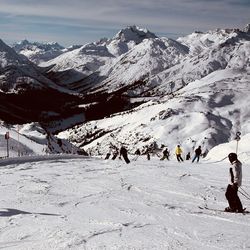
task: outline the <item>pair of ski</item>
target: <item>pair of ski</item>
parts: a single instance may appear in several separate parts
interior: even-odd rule
[[[198,206],[200,209],[205,210],[213,211],[218,212],[232,213],[243,214],[249,214],[250,212],[246,210],[246,208],[243,209],[243,212],[240,213],[231,211],[227,211],[220,209],[218,209],[210,208],[206,206],[204,207]]]

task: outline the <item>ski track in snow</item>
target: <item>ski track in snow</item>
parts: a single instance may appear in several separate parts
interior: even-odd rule
[[[150,161],[140,158],[130,164],[126,164],[120,160],[113,161],[92,158],[66,159],[62,155],[61,159],[46,159],[34,162],[34,158],[16,160],[13,165],[1,164],[1,175],[0,190],[1,194],[0,221],[0,249],[150,249],[243,249],[250,248],[249,232],[250,228],[250,215],[235,214],[212,211],[198,208],[206,206],[210,208],[223,209],[227,206],[224,194],[228,179],[228,164],[193,164],[185,162],[181,164],[174,161],[160,161],[154,158]],[[243,166],[243,181],[245,190],[250,190],[249,174],[246,170],[248,166]],[[249,202],[241,197],[243,204],[248,207]]]

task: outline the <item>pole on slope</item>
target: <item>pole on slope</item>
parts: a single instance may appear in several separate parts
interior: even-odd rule
[[[235,140],[237,141],[236,144],[236,155],[238,151],[238,144],[241,138],[240,139],[241,132],[238,131],[236,134]]]
[[[20,157],[20,142],[19,131],[20,127],[19,129],[19,123],[17,128],[18,138],[18,157]]]
[[[7,159],[9,156],[9,140],[10,136],[9,135],[9,131],[5,133],[5,137],[7,144]]]
[[[240,186],[239,188],[240,188],[239,192],[244,196],[250,200],[250,194],[248,193]],[[242,192],[240,192],[241,189]]]

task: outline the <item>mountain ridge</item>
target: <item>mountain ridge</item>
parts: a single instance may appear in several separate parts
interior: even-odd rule
[[[206,32],[196,32],[176,40],[158,37],[146,30],[133,26],[121,30],[112,39],[102,39],[96,42],[90,43],[62,54],[55,58],[38,66],[37,70],[47,79],[52,82],[57,90],[61,88],[79,98],[74,104],[85,116],[85,124],[74,127],[80,120],[73,122],[69,131],[59,135],[68,139],[84,149],[88,149],[96,154],[107,151],[110,143],[114,142],[141,147],[159,148],[161,143],[168,140],[171,145],[181,143],[186,151],[201,143],[206,151],[219,144],[229,141],[235,131],[240,130],[244,133],[249,133],[250,129],[247,121],[250,114],[244,107],[248,101],[250,62],[250,38],[248,25],[244,30],[234,29],[218,29]],[[62,129],[64,121],[55,121],[55,128],[49,122],[49,115],[45,125],[54,133]],[[193,128],[187,128],[186,124],[192,124]],[[147,114],[142,119],[140,112]],[[199,126],[196,121],[200,121],[203,125]],[[171,137],[169,141],[167,134]]]

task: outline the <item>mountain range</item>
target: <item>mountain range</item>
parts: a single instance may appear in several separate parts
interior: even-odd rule
[[[0,41],[0,119],[13,124],[19,123],[38,122],[50,133],[58,133],[61,138],[68,139],[76,145],[87,150],[92,154],[103,154],[109,150],[110,145],[126,144],[131,153],[136,147],[144,150],[148,147],[154,149],[167,145],[172,149],[180,143],[186,153],[201,144],[205,152],[219,144],[234,139],[235,133],[240,130],[244,134],[250,133],[249,110],[246,105],[250,103],[249,95],[250,65],[250,32],[248,24],[244,29],[218,29],[206,32],[196,32],[176,40],[157,36],[148,30],[133,26],[121,30],[111,39],[104,38],[96,42],[66,49],[56,43],[41,46],[36,43],[31,44],[27,41],[17,44],[12,48]]]

